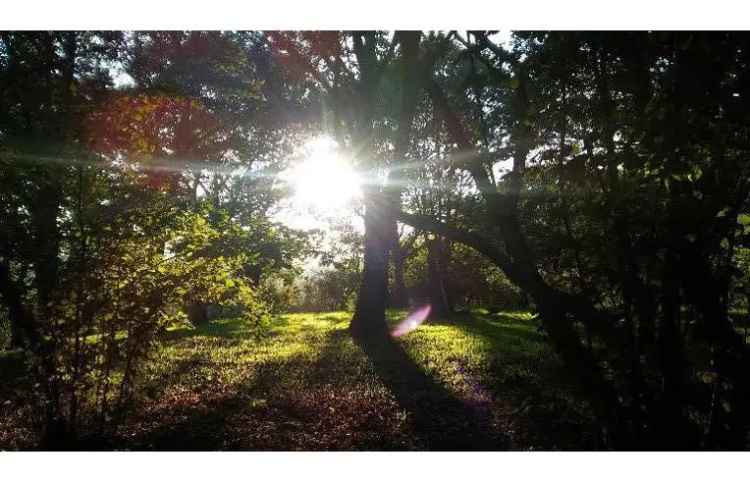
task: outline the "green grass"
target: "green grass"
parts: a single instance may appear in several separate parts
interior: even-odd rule
[[[369,449],[472,449],[589,448],[591,422],[585,407],[577,402],[571,384],[534,321],[525,313],[457,315],[446,321],[430,321],[388,346],[361,347],[353,342],[348,332],[349,312],[281,315],[266,336],[257,339],[253,328],[241,319],[215,321],[201,328],[180,328],[169,331],[142,381],[139,400],[110,446],[117,448],[146,449],[276,449],[280,450]],[[405,314],[391,313],[391,323]]]

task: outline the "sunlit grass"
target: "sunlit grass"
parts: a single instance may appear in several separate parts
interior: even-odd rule
[[[159,448],[168,449],[429,449],[430,432],[418,427],[414,406],[404,405],[404,396],[428,402],[422,418],[453,424],[455,406],[445,407],[445,395],[491,414],[491,431],[497,432],[513,448],[546,447],[585,447],[589,421],[585,408],[578,402],[537,322],[526,313],[474,314],[456,315],[447,320],[429,320],[417,329],[396,341],[420,372],[436,383],[432,386],[416,385],[411,395],[409,375],[402,375],[400,395],[384,377],[401,378],[398,363],[388,369],[394,374],[382,373],[348,334],[349,312],[285,314],[279,317],[262,337],[253,325],[240,318],[214,321],[204,326],[169,329],[143,375],[135,407],[111,444],[115,447],[139,449]],[[390,312],[388,321],[393,325],[405,317],[406,312]]]
[[[293,449],[400,448],[421,448],[426,445],[413,426],[413,415],[401,407],[362,349],[353,342],[348,332],[349,312],[288,314],[279,317],[268,334],[258,340],[252,327],[240,319],[217,321],[200,328],[171,330],[150,369],[141,414],[134,417],[124,434],[133,433],[128,445],[198,447],[210,443],[221,447]],[[458,315],[447,321],[430,321],[398,341],[418,367],[461,401],[486,404],[501,418],[505,418],[504,427],[520,448],[540,443],[523,421],[530,406],[542,415],[545,403],[554,412],[560,404],[572,401],[566,387],[556,381],[559,364],[528,313],[509,313],[496,315]],[[220,437],[215,434],[217,422],[210,414],[223,411]],[[392,325],[405,316],[404,312],[390,312],[389,318]],[[180,421],[193,421],[181,430]],[[564,411],[576,415],[575,407]],[[207,436],[221,441],[206,442]]]
[[[462,386],[464,378],[457,376],[457,369],[468,371],[488,385],[496,385],[504,383],[531,383],[533,376],[541,370],[540,365],[555,357],[537,328],[525,313],[490,316],[475,316],[458,315],[449,320],[425,324],[417,331],[404,338],[405,350],[427,371],[434,372],[447,383]]]

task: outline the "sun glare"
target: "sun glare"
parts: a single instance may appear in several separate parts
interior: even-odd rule
[[[305,147],[307,154],[304,160],[291,169],[288,178],[293,187],[295,202],[303,206],[315,208],[324,211],[328,211],[342,208],[352,200],[358,198],[361,194],[361,180],[349,162],[338,153],[336,143],[329,138],[323,137],[309,142]]]

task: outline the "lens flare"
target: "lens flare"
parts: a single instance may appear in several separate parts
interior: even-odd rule
[[[425,321],[431,310],[431,305],[428,304],[418,309],[410,314],[401,322],[397,325],[391,333],[392,337],[400,337],[414,330]]]

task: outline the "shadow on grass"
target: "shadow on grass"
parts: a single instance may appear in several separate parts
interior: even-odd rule
[[[173,363],[172,368],[153,380],[145,390],[151,399],[115,438],[109,447],[148,450],[301,450],[403,449],[415,446],[399,436],[395,412],[382,398],[368,396],[367,385],[358,380],[359,371],[351,369],[366,362],[343,330],[331,328],[323,332],[298,328],[291,331],[279,330],[259,345],[251,344],[252,349],[262,352],[292,339],[312,349],[255,362],[223,362],[217,365],[204,355],[206,350],[224,350],[236,345],[243,327],[231,322],[220,322],[218,327],[201,327],[197,329],[173,330],[169,335],[172,342],[192,341],[192,337],[209,336],[209,340],[201,341],[201,353]],[[204,383],[201,378],[208,367],[218,372],[227,369],[239,375],[226,384],[215,379]]]
[[[596,426],[589,408],[583,403],[584,399],[572,374],[566,371],[562,363],[551,349],[538,321],[523,314],[456,314],[445,320],[432,321],[431,325],[456,327],[465,333],[480,338],[489,345],[488,372],[492,377],[487,383],[495,394],[511,402],[515,408],[512,414],[526,433],[523,437],[530,446],[549,449],[594,449],[596,444],[595,439]]]
[[[111,441],[113,448],[126,448],[136,450],[179,451],[212,451],[232,449],[255,449],[251,446],[232,444],[233,434],[237,428],[234,422],[237,416],[247,411],[253,399],[252,395],[262,386],[269,387],[281,364],[275,361],[265,364],[255,372],[226,387],[192,387],[179,398],[171,400],[133,418],[130,424]],[[194,370],[206,364],[204,357],[194,356],[179,362],[173,370],[163,375],[144,389],[157,399],[162,396],[156,392],[166,387],[190,378]],[[248,430],[254,429],[249,422]]]
[[[491,428],[491,415],[487,409],[472,406],[459,399],[432,377],[423,371],[410,357],[399,343],[388,337],[359,338],[355,341],[362,349],[373,364],[380,379],[391,391],[401,407],[409,412],[414,419],[414,429],[430,450],[495,450],[508,448],[507,438]]]
[[[367,407],[366,401],[345,399],[341,395],[354,390],[341,374],[346,374],[347,346],[352,347],[344,330],[332,330],[324,340],[320,351],[313,359],[307,355],[296,355],[286,359],[270,359],[256,365],[242,377],[220,391],[192,388],[183,401],[171,402],[136,418],[137,423],[124,430],[125,437],[115,442],[113,446],[141,450],[304,450],[403,449],[389,425],[381,426],[382,421],[367,415],[379,412],[383,407]],[[184,361],[156,384],[164,385],[178,381],[199,362],[195,357]],[[331,395],[331,386],[337,394]]]
[[[241,320],[218,321],[198,328],[171,330],[166,336],[171,345],[168,370],[159,371],[143,389],[144,404],[111,441],[88,449],[197,450],[392,450],[415,449],[446,450],[495,450],[519,447],[508,436],[507,427],[493,418],[493,401],[459,397],[419,365],[406,351],[414,341],[372,340],[353,343],[342,316],[325,316],[279,326],[264,342],[240,345],[252,330]],[[503,316],[466,316],[429,324],[453,325],[487,340],[497,358],[488,362],[494,367],[486,377],[502,377],[505,381],[500,391],[512,390],[531,402],[515,401],[534,433],[548,433],[550,441],[533,442],[533,447],[561,447],[557,440],[568,428],[558,423],[566,409],[547,405],[554,381],[546,369],[541,377],[521,371],[533,367],[547,367],[546,358],[539,356],[544,337],[535,330],[535,322]],[[259,358],[240,359],[246,353],[265,354]],[[273,351],[289,347],[290,342],[296,348],[291,351]],[[573,439],[562,447],[575,447]],[[518,348],[525,342],[529,350]],[[217,360],[209,354],[221,354]]]
[[[218,337],[228,339],[241,339],[247,337],[250,332],[246,321],[240,318],[234,319],[227,319],[211,322],[193,327],[182,327],[170,330],[165,333],[162,338],[166,341],[174,341],[194,337]]]
[[[538,324],[535,320],[510,317],[503,315],[492,316],[488,315],[477,315],[457,314],[448,318],[431,321],[432,325],[455,326],[466,332],[483,338],[489,341],[499,349],[509,343],[526,345],[533,344],[542,344],[546,342],[546,337],[538,328]]]
[[[506,438],[490,427],[490,413],[462,402],[417,366],[396,342],[359,343],[371,363],[364,359],[345,328],[332,328],[321,338],[306,341],[320,348],[316,352],[260,362],[230,384],[221,388],[187,385],[178,399],[156,397],[163,402],[138,418],[122,433],[125,437],[113,442],[114,447],[161,450],[214,450],[218,449],[311,450],[401,450],[405,449],[470,450],[506,449]],[[192,372],[206,362],[193,356],[175,365],[172,371],[153,382],[161,388],[174,383],[184,385]],[[209,335],[222,337],[213,343],[232,346],[237,329],[228,323],[221,327],[209,327],[179,332],[171,336]]]
[[[324,316],[321,316],[317,317],[317,320],[326,322],[335,323],[341,322],[341,318],[337,316],[333,315],[328,315]]]

